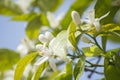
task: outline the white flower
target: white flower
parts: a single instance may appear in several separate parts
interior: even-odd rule
[[[51,48],[49,47],[50,46],[46,47],[46,43],[48,43],[54,38],[52,34],[50,32],[46,32],[43,36],[43,34],[40,34],[39,39],[43,44],[44,45],[40,44],[36,45],[36,49],[38,50],[40,56],[43,56],[34,64],[36,65],[40,65],[46,61],[49,61],[49,64],[51,68],[55,71],[57,71],[57,69],[56,65],[53,60],[54,56],[54,55]]]
[[[35,48],[35,47],[34,43],[27,38],[23,38],[17,48],[17,51],[20,53],[21,57],[22,57],[27,54],[30,50],[34,50]]]
[[[51,68],[55,71],[57,70],[57,69],[56,65],[54,61],[54,57],[59,57],[59,58],[64,60],[65,61],[69,61],[67,56],[65,55],[67,54],[62,54],[62,55],[59,53],[55,53],[55,48],[53,48],[53,45],[56,38],[54,38],[50,32],[46,32],[50,34],[46,34],[48,35],[47,38],[45,34],[43,38],[43,34],[42,37],[41,35],[42,39],[41,38],[39,40],[41,41],[42,40],[43,44],[38,44],[37,43],[36,48],[38,51],[40,56],[43,56],[39,59],[38,60],[35,64],[36,65],[40,65],[46,61],[48,61]],[[49,43],[47,46],[46,43]],[[56,45],[58,45],[57,43]],[[63,51],[62,49],[61,51]]]
[[[63,14],[59,15],[57,15],[59,16],[55,18],[55,17],[51,12],[47,12],[47,17],[50,24],[50,25],[53,29],[58,28],[59,24],[60,26],[60,21],[62,20],[63,16]]]
[[[39,37],[39,41],[41,41],[43,43],[48,43],[55,37],[49,32],[44,33],[46,34],[40,34]]]
[[[18,0],[14,3],[18,4],[18,5],[23,11],[24,12],[26,13],[27,12],[29,7],[30,7],[30,3],[31,4],[33,0]]]
[[[94,25],[97,31],[101,30],[100,29],[100,20],[104,18],[109,15],[110,12],[107,13],[99,18],[95,18],[95,10],[93,9],[92,11],[91,9],[88,15],[88,23]]]
[[[71,14],[73,22],[77,25],[77,26],[81,24],[80,17],[79,13],[75,11],[74,12],[73,10]]]

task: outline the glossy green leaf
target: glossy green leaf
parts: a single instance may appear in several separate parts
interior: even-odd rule
[[[26,28],[26,33],[29,39],[34,39],[38,38],[38,36],[40,32],[40,27],[43,25],[48,25],[48,21],[45,15],[46,14],[41,14],[39,15],[33,19],[29,22]]]
[[[0,14],[5,15],[11,16],[16,15],[22,14],[23,12],[13,1],[9,0],[0,0]]]
[[[102,46],[104,50],[105,51],[106,51],[106,47],[107,41],[107,36],[103,36],[101,37],[102,41]]]
[[[93,0],[77,0],[71,5],[70,9],[69,9],[61,23],[63,29],[67,29],[69,24],[70,24],[71,20],[72,20],[71,17],[71,12],[74,10],[78,12],[79,12],[80,16],[84,11],[88,6],[89,6],[92,1]]]
[[[68,38],[72,45],[75,47],[77,46],[76,39],[75,38],[76,26],[72,21],[68,29]]]
[[[82,48],[83,52],[84,52],[85,56],[90,57],[102,55],[103,51],[98,48],[97,46],[93,45],[94,46],[86,47]]]
[[[105,73],[105,78],[106,78],[106,80],[119,80],[120,79],[120,76],[119,76],[120,75],[120,55],[119,55],[120,48],[117,49],[110,50],[107,53],[109,55],[105,58],[105,61],[104,61],[104,73]],[[108,56],[110,56],[109,58]],[[110,56],[111,55],[111,56]]]
[[[72,71],[73,73],[72,68],[72,62],[70,62],[66,64],[66,68],[65,72],[61,72],[55,79],[56,80],[72,80]]]
[[[14,80],[20,80],[24,71],[26,66],[36,57],[38,53],[34,52],[32,53],[31,53],[22,58],[18,63],[15,70],[14,76]]]
[[[40,14],[33,13],[29,13],[31,14],[25,14],[17,15],[12,17],[12,20],[17,21],[31,21],[32,20]]]
[[[118,43],[120,43],[120,35],[119,31],[114,31],[116,32],[112,32],[110,36],[108,36],[108,39],[113,42]]]
[[[74,72],[74,76],[75,80],[79,80],[79,79],[82,74],[84,70],[85,62],[85,56],[84,56],[80,57],[80,58],[76,64],[75,65]]]
[[[53,49],[54,54],[55,54],[64,60],[68,59],[66,58],[67,52],[66,52],[67,38],[67,31],[63,30],[65,31],[61,31],[51,43],[50,41],[50,47],[54,48]]]
[[[104,15],[108,12],[110,12],[110,14],[105,18],[100,21],[104,24],[109,23],[111,23],[112,22],[113,24],[113,20],[116,13],[119,9],[119,7],[117,6],[112,6],[112,4],[113,0],[97,0],[97,2],[95,6],[95,14],[96,18],[98,18]],[[102,5],[101,3],[102,1]]]
[[[115,32],[118,31],[119,33],[120,29],[120,26],[116,24],[107,24],[102,26],[101,25],[101,29],[98,34],[97,32],[97,35],[105,36],[109,36]]]
[[[17,62],[20,58],[20,55],[16,52],[12,50],[6,49],[2,48],[4,49],[0,49],[0,72],[4,72],[5,71],[13,68],[13,67]]]
[[[62,4],[63,0],[36,0],[35,2],[35,6],[37,6],[41,9],[40,10],[44,12],[51,11],[53,12],[58,9],[58,7]]]
[[[48,62],[44,62],[44,63],[40,65],[36,71],[36,73],[34,75],[33,80],[39,80],[40,76],[44,70],[48,65]]]
[[[29,38],[30,39],[34,39],[38,37],[40,30],[41,23],[40,22],[40,16],[35,17],[32,21],[29,22],[27,27],[26,28],[26,33]]]

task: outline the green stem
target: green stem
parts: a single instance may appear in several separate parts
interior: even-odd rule
[[[92,37],[92,36],[86,33],[86,35],[87,35],[93,39],[95,43],[98,47],[100,49],[103,51],[104,51],[98,43],[96,39],[96,37]]]

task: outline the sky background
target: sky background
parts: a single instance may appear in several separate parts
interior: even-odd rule
[[[11,21],[10,18],[11,17],[5,16],[0,15],[0,48],[7,48],[11,49],[16,50],[16,49],[20,42],[20,40],[26,36],[25,33],[25,28],[27,24],[27,22],[21,22]],[[55,12],[55,16],[56,15],[60,14],[64,12],[65,13],[68,9],[71,4],[74,0],[63,0],[65,1],[62,5],[59,10]],[[120,47],[120,44],[111,42],[109,42],[107,49],[111,49],[113,48]],[[99,80],[100,77],[104,77],[100,75],[96,75],[96,73],[92,78],[91,80],[95,80]],[[84,80],[89,80],[91,79],[87,79],[87,76],[85,76],[89,73],[84,73],[84,75],[79,79]],[[99,69],[98,67],[98,70],[102,70],[104,69]],[[101,64],[103,61],[102,59],[102,61]],[[93,62],[95,62],[94,60]]]

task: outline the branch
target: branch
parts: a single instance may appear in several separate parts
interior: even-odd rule
[[[97,67],[98,66],[94,67],[93,71],[88,75],[88,78],[92,78],[91,77],[94,73],[97,68]],[[99,57],[97,62],[95,63],[98,65],[101,59],[101,57]]]
[[[94,64],[86,60],[86,62],[90,64],[90,66],[85,65],[87,66],[84,67],[104,67],[104,65]]]
[[[103,75],[105,73],[96,71],[86,68],[85,67],[85,71],[89,71],[92,72]],[[89,75],[88,77],[90,78]]]

